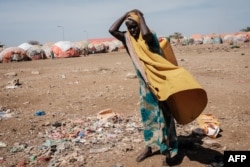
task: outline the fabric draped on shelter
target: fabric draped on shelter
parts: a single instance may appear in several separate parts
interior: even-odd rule
[[[29,60],[28,56],[26,54],[25,50],[21,48],[17,47],[7,47],[9,48],[5,48],[0,54],[0,62],[7,63],[13,61],[18,61]]]
[[[60,41],[58,42],[57,42],[53,45],[51,49],[55,55],[55,57],[59,58],[74,57],[78,57],[80,56],[79,51],[77,48],[78,47],[75,47],[74,43],[73,43],[69,41]]]

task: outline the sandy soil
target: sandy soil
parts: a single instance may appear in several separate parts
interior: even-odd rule
[[[2,113],[7,111],[14,115],[9,118],[1,118],[0,123],[0,144],[6,144],[6,146],[0,146],[0,166],[48,166],[51,162],[35,162],[33,159],[31,164],[31,154],[24,150],[13,152],[9,150],[18,144],[26,143],[28,146],[37,147],[41,146],[45,138],[38,135],[45,133],[46,129],[56,122],[66,122],[70,119],[83,119],[89,116],[92,116],[104,109],[109,108],[113,111],[126,117],[139,118],[138,113],[139,108],[138,103],[138,80],[128,78],[126,74],[135,73],[131,62],[125,51],[111,53],[90,55],[86,57],[40,60],[25,62],[19,62],[5,63],[0,64],[0,107]],[[173,46],[179,65],[184,67],[189,70],[207,92],[209,101],[204,113],[212,113],[221,123],[221,131],[219,135],[216,139],[210,139],[206,136],[201,140],[213,140],[216,144],[207,146],[202,143],[191,148],[180,148],[181,158],[177,166],[189,167],[197,167],[209,165],[217,155],[222,155],[224,150],[250,150],[250,141],[248,136],[250,127],[250,113],[249,109],[250,95],[250,43],[241,45],[239,48],[232,48],[227,44],[211,45],[189,46]],[[71,160],[67,166],[84,166],[131,167],[135,166],[142,167],[157,167],[162,166],[162,160],[164,160],[164,155],[156,154],[139,163],[135,161],[136,156],[144,149],[144,143],[131,141],[129,144],[134,148],[123,151],[117,151],[117,146],[109,151],[89,155],[89,149],[82,145],[75,155],[75,157],[83,155],[83,161]],[[5,89],[9,85],[18,78],[20,85],[14,89]],[[43,110],[46,114],[42,116],[34,116],[34,113],[39,110]],[[188,125],[179,127],[178,132],[181,135]],[[142,135],[134,134],[137,139],[142,139]],[[61,155],[66,157],[70,153],[65,153]],[[133,136],[133,132],[129,135]]]

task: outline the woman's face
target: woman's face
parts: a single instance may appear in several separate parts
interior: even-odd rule
[[[127,20],[125,24],[126,24],[128,30],[132,36],[136,39],[138,39],[140,31],[138,24],[134,21],[132,20]]]

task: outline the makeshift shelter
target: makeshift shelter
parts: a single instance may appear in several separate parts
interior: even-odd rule
[[[23,43],[21,44],[17,47],[21,48],[26,51],[33,46],[32,45],[32,44],[27,43]]]
[[[190,36],[190,40],[191,38],[194,42],[194,44],[203,44],[203,36],[200,34],[192,34],[194,35]]]
[[[180,40],[173,37],[170,37],[170,43],[173,45],[178,45],[180,42]]]
[[[25,50],[21,48],[17,47],[7,47],[9,48],[5,48],[0,54],[0,62],[7,63],[13,61],[17,61],[30,60],[26,54]]]
[[[124,47],[123,43],[119,40],[115,39],[113,41],[112,39],[112,44],[113,42],[116,46],[117,47],[119,48],[117,49],[123,49]]]
[[[248,42],[250,42],[250,32],[247,32],[247,36],[246,34]]]
[[[53,44],[53,45],[51,49],[51,50],[56,58],[61,58],[74,57],[78,57],[80,56],[79,51],[76,46],[72,42],[68,41],[60,41]]]
[[[77,41],[79,42],[74,42],[74,46],[79,50],[79,54],[82,55],[86,56],[88,53],[88,41]]]
[[[100,43],[110,41],[116,40],[116,38],[112,37],[110,38],[100,38],[88,39],[89,43]]]
[[[40,45],[34,45],[27,43],[23,43],[17,47],[24,49],[22,50],[25,50],[27,56],[32,60],[34,60],[45,59],[46,57],[45,51],[42,49]]]
[[[220,34],[216,34],[214,33],[212,34],[207,34],[203,36],[203,44],[219,44],[223,43],[222,39]]]
[[[188,45],[189,43],[189,39],[186,37],[184,37],[180,39],[180,44],[184,46]]]
[[[46,42],[48,43],[44,43],[42,47],[41,47],[44,51],[47,58],[51,58],[52,56],[52,50],[51,49],[54,43],[52,42]]]
[[[47,57],[44,50],[40,47],[42,46],[37,45],[33,45],[33,46],[29,48],[26,52],[27,56],[31,59],[33,60],[46,59]]]
[[[118,45],[117,47],[115,43],[111,41],[106,41],[108,42],[104,42],[105,47],[106,47],[108,52],[118,51]]]
[[[98,53],[106,53],[107,49],[105,45],[103,45],[105,44],[101,42],[99,43],[100,42],[94,43],[96,42],[92,42],[88,44],[88,49],[89,53],[93,53],[91,54]]]
[[[236,43],[241,43],[248,42],[249,41],[248,34],[247,32],[238,32],[234,34],[233,42]]]
[[[91,39],[87,40],[89,41],[88,47],[89,53],[104,53],[109,52],[116,51],[120,48],[124,48],[123,43],[118,40],[112,37],[110,38],[101,38]]]
[[[212,44],[213,42],[213,38],[211,36],[207,35],[205,35],[203,39],[203,44]]]
[[[234,37],[234,35],[232,34],[227,34],[222,38],[224,44],[225,43],[233,43]]]
[[[221,37],[220,36],[217,36],[213,37],[213,44],[219,44],[223,43],[223,41]]]

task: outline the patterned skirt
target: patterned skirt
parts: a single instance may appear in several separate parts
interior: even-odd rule
[[[145,83],[142,77],[139,72],[139,71],[136,70],[139,81],[140,89],[140,107],[141,117],[143,125],[144,131],[143,130],[145,145],[151,147],[155,147],[159,149],[161,153],[167,153],[170,157],[174,157],[177,154],[178,150],[178,142],[176,132],[174,119],[168,108],[167,103],[163,101],[158,101],[154,94],[151,92],[149,88]]]

